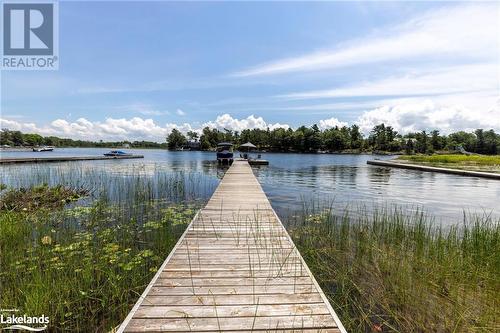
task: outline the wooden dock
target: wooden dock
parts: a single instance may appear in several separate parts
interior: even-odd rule
[[[373,160],[369,160],[366,164],[387,167],[391,167],[430,172],[435,172],[449,174],[459,175],[464,176],[485,178],[494,179],[500,180],[500,173],[484,172],[478,171],[474,171],[436,167],[429,166],[404,163],[389,161]]]
[[[77,157],[72,156],[64,157],[65,156],[57,157],[34,157],[4,158],[0,158],[0,164],[21,163],[36,163],[59,162],[75,161],[98,160],[104,160],[127,159],[144,158],[144,155],[130,155],[126,156],[75,156]]]
[[[118,332],[241,332],[345,332],[344,328],[324,295],[269,202],[247,161],[235,160],[206,206],[200,210],[148,286],[118,330]]]

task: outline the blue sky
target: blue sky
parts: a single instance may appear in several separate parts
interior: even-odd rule
[[[311,3],[289,2],[159,2],[61,2],[59,6],[60,65],[57,71],[2,72],[1,126],[14,129],[79,138],[128,139],[147,139],[159,141],[173,128],[198,130],[204,126],[241,130],[245,128],[307,125],[318,124],[323,128],[358,123],[365,132],[376,123],[383,121],[392,125],[402,132],[434,128],[444,131],[489,127],[500,130],[499,85],[499,54],[500,5],[495,3],[411,2],[323,2]]]

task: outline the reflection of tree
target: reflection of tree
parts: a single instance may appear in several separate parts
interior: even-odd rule
[[[368,168],[368,174],[371,182],[374,183],[389,183],[390,177],[392,172],[391,168],[383,167],[372,167]]]
[[[226,171],[229,169],[230,165],[226,165],[220,164],[215,160],[204,160],[201,165],[202,167],[203,172],[207,174],[216,176],[218,179],[222,179]]]

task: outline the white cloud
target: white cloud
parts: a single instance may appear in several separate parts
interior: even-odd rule
[[[484,91],[489,91],[495,94],[498,90],[499,79],[498,72],[498,64],[493,63],[483,64],[478,64],[455,66],[430,70],[417,74],[408,74],[404,76],[384,78],[380,80],[369,82],[361,82],[354,85],[334,89],[300,92],[277,96],[286,99],[309,99],[330,98],[353,97],[380,96],[393,96],[432,95]]]
[[[292,100],[300,100],[330,98],[364,98],[360,105],[373,109],[365,112],[357,119],[361,127],[366,134],[374,125],[384,122],[391,125],[400,131],[405,132],[427,129],[439,129],[444,132],[449,132],[457,130],[469,130],[477,128],[490,128],[499,129],[500,114],[497,102],[499,95],[499,86],[498,65],[492,64],[476,64],[450,67],[415,75],[407,75],[403,77],[393,77],[371,82],[366,82],[336,89],[289,94],[281,97]],[[402,96],[395,98],[388,98],[388,96]]]
[[[425,100],[419,102],[384,106],[365,112],[360,116],[356,122],[365,134],[369,133],[374,126],[383,123],[392,126],[400,132],[405,133],[417,131],[438,129],[443,133],[448,133],[460,130],[471,131],[478,128],[500,130],[500,105],[498,102],[494,107],[480,111],[474,111],[463,106],[437,103],[430,100]]]
[[[38,133],[42,135],[53,135],[54,129],[47,127],[38,127],[35,123],[25,122],[19,122],[19,121],[0,118],[0,128],[4,129],[5,128],[12,130],[22,131],[28,133]]]
[[[276,128],[283,128],[288,129],[290,126],[286,124],[274,123],[276,124],[266,123],[262,117],[256,117],[253,115],[241,120],[234,118],[228,114],[224,114],[218,116],[215,121],[210,121],[203,124],[202,127],[207,127],[221,129],[227,129],[240,132],[245,129],[255,129],[253,128],[265,129],[269,128],[272,130]]]
[[[216,128],[220,130],[227,129],[240,132],[245,129],[261,128],[260,129],[290,128],[288,124],[274,123],[268,123],[263,118],[252,115],[242,119],[233,118],[230,114],[224,114],[219,116],[213,121],[206,122],[199,126],[194,126],[188,123],[179,124],[171,123],[160,125],[153,120],[134,117],[129,119],[123,118],[108,118],[103,121],[90,121],[84,118],[80,118],[72,122],[62,119],[56,119],[49,124],[40,126],[32,122],[22,122],[18,120],[0,118],[0,127],[22,131],[26,133],[38,133],[42,135],[52,135],[77,139],[90,140],[144,140],[164,142],[167,135],[175,128],[184,133],[192,130],[200,133],[204,127]],[[460,130],[472,131],[477,128],[492,129],[500,132],[500,98],[493,107],[475,111],[462,105],[418,99],[385,100],[385,105],[363,112],[353,123],[358,124],[364,133],[368,134],[374,126],[383,123],[390,125],[400,132],[404,133],[425,130],[439,129],[444,134]],[[319,128],[324,129],[335,127],[350,126],[347,122],[332,117],[318,121]]]
[[[167,111],[151,110],[140,110],[142,111],[137,111],[141,114],[145,115],[156,116],[168,115],[171,114]]]
[[[108,118],[103,121],[90,121],[84,118],[80,118],[73,122],[62,119],[57,119],[53,121],[48,125],[40,126],[34,123],[22,122],[16,120],[0,118],[0,127],[12,130],[19,130],[26,133],[37,133],[43,135],[52,135],[77,139],[88,140],[146,140],[151,141],[164,142],[167,135],[175,128],[185,133],[189,131],[194,131],[201,132],[203,128],[207,126],[213,128],[241,131],[245,129],[260,128],[264,129],[268,127],[272,129],[280,127],[288,128],[288,125],[276,123],[277,124],[266,123],[262,117],[256,117],[252,115],[244,119],[238,119],[231,117],[228,113],[223,115],[218,116],[216,120],[207,122],[200,126],[194,126],[188,123],[179,124],[171,123],[167,123],[162,126],[151,119],[145,119],[138,117],[134,117],[129,119],[123,118]]]
[[[25,123],[13,120],[5,119],[0,119],[1,128],[7,128],[11,130],[19,130],[26,133],[37,133],[43,135],[53,135],[63,137],[93,141],[94,140],[149,140],[163,142],[170,131],[174,128],[178,128],[184,131],[192,129],[188,124],[176,125],[178,124],[165,124],[165,126],[161,126],[157,124],[151,119],[143,119],[139,117],[134,117],[130,119],[121,118],[121,119],[108,118],[103,121],[92,122],[84,118],[80,118],[73,122],[62,119],[57,119],[51,122],[49,125],[39,126],[33,123]]]
[[[498,55],[498,30],[499,26],[498,13],[498,4],[470,4],[447,7],[429,12],[400,25],[379,30],[383,32],[376,33],[363,38],[346,42],[332,50],[316,52],[296,57],[281,59],[234,73],[233,76],[241,77],[316,70],[328,68],[335,68],[363,64],[414,59],[419,60],[425,57],[427,61],[433,58],[448,57],[455,60],[459,58],[495,60]]]
[[[186,112],[182,111],[184,110],[178,109],[177,108],[176,113],[181,116],[185,116],[186,114]]]
[[[140,103],[134,103],[136,104],[132,104],[123,106],[119,106],[118,109],[122,111],[138,113],[143,115],[150,116],[156,116],[169,115],[170,113],[169,111],[163,110],[159,110],[148,104]]]
[[[337,118],[333,117],[328,119],[322,120],[319,121],[319,128],[322,130],[335,127],[339,127],[340,128],[344,126],[348,126],[348,124],[347,122],[339,121]]]
[[[401,132],[406,132],[427,129],[439,129],[444,132],[482,128],[500,129],[500,109],[498,102],[500,87],[499,57],[500,43],[498,12],[500,8],[498,4],[483,3],[448,6],[419,16],[403,24],[382,29],[364,38],[348,41],[332,50],[326,50],[292,58],[280,59],[233,74],[240,77],[265,75],[340,68],[350,66],[363,66],[372,78],[367,81],[351,81],[347,84],[327,89],[295,92],[276,96],[278,101],[335,99],[330,103],[312,105],[310,109],[341,110],[353,109],[366,110],[353,123],[359,124],[364,132],[368,133],[372,127],[382,122],[392,125]],[[386,69],[373,79],[374,68],[373,63],[390,63],[393,70]],[[324,128],[335,126],[340,121],[335,117],[318,122]],[[290,110],[303,107],[291,106]]]
[[[408,98],[379,100],[384,103],[364,112],[355,120],[348,123],[335,117],[320,120],[318,124],[321,129],[348,126],[353,123],[358,124],[364,133],[368,134],[371,129],[382,122],[393,127],[400,132],[404,133],[416,131],[438,129],[443,133],[447,133],[460,130],[470,131],[477,128],[492,129],[500,132],[500,99],[497,94],[497,100],[489,108],[485,107],[478,110],[469,108],[465,105],[455,103],[456,99],[452,97],[440,99],[434,99]],[[26,133],[38,133],[42,135],[52,135],[77,139],[90,140],[144,140],[164,142],[167,135],[175,128],[185,133],[191,130],[201,132],[204,127],[216,128],[220,130],[227,129],[240,132],[245,129],[290,128],[288,124],[266,122],[262,117],[252,115],[241,119],[235,118],[228,114],[218,115],[215,120],[206,122],[200,125],[168,123],[160,124],[151,119],[145,119],[138,117],[128,118],[107,118],[103,121],[93,121],[83,118],[72,121],[58,118],[46,125],[39,125],[32,122],[23,122],[19,119],[10,119],[0,118],[0,127],[22,131]]]

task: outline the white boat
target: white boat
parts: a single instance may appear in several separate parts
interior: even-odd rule
[[[54,150],[54,147],[52,146],[42,146],[40,147],[33,147],[33,151],[35,152],[39,152],[52,151]]]

